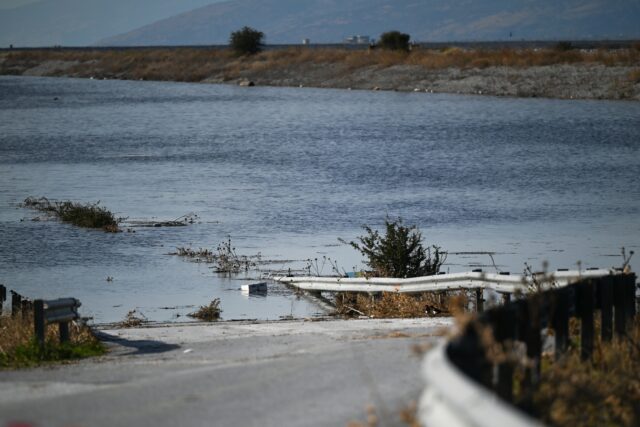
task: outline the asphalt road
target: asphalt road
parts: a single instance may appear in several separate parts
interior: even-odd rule
[[[351,421],[367,422],[367,407],[374,407],[381,426],[401,426],[399,411],[421,393],[422,383],[419,373],[420,359],[412,347],[435,341],[451,323],[450,319],[435,319],[328,321],[305,322],[299,321],[252,324],[232,323],[185,325],[129,329],[105,330],[100,333],[112,349],[107,356],[74,364],[28,370],[0,372],[0,427],[20,422],[36,426],[75,427],[122,426],[345,426]]]

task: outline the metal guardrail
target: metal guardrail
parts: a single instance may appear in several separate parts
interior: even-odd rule
[[[59,327],[59,337],[61,343],[69,341],[69,322],[79,318],[77,310],[81,305],[80,301],[74,298],[66,298],[54,300],[35,300],[33,305],[34,321],[34,327],[36,338],[40,346],[44,346],[46,330],[47,325],[53,323],[58,323]]]
[[[476,427],[503,426],[530,427],[542,425],[530,415],[533,409],[532,400],[540,379],[540,363],[542,348],[542,328],[554,329],[555,357],[560,358],[567,350],[569,339],[569,318],[574,317],[580,320],[580,350],[582,359],[590,359],[594,346],[594,318],[597,310],[600,315],[602,341],[610,341],[614,334],[622,336],[636,314],[636,276],[632,274],[617,274],[598,278],[587,278],[571,285],[534,294],[525,299],[514,301],[480,314],[477,319],[467,324],[459,337],[433,350],[426,355],[423,366],[423,376],[427,384],[420,403],[419,418],[423,425],[452,427],[472,426]],[[497,345],[508,342],[522,345],[528,359],[518,398],[514,399],[513,378],[515,367],[513,362],[495,362],[489,358],[483,339],[489,329]]]
[[[544,275],[541,273],[535,274],[531,277],[506,273],[488,273],[476,270],[472,272],[442,274],[413,278],[349,278],[341,277],[283,276],[273,277],[276,281],[309,291],[348,292],[383,292],[416,293],[434,291],[443,291],[465,289],[490,289],[502,293],[509,294],[526,290],[528,286],[534,285],[534,281],[541,277],[546,281],[552,282],[559,286],[565,286],[570,283],[581,279],[608,276],[616,271],[605,269],[589,269],[584,271],[576,270],[563,270]]]

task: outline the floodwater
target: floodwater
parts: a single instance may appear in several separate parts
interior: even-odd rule
[[[0,282],[30,298],[73,296],[83,301],[82,314],[100,322],[119,321],[133,308],[155,321],[184,321],[185,314],[220,297],[223,319],[276,319],[282,316],[313,316],[321,309],[272,283],[266,296],[243,296],[240,285],[272,269],[302,268],[306,259],[329,257],[346,271],[364,267],[358,252],[337,242],[338,238],[352,239],[361,234],[361,224],[380,226],[386,215],[403,217],[406,223],[420,225],[427,244],[436,244],[451,252],[444,270],[494,269],[490,257],[467,252],[492,251],[498,269],[520,273],[526,262],[538,271],[546,260],[551,268],[619,266],[621,246],[637,252],[640,242],[640,103],[629,102],[523,99],[407,93],[279,88],[244,88],[216,85],[12,77],[0,77]],[[110,234],[50,221],[32,221],[40,213],[17,206],[28,195],[99,203],[127,220],[171,220],[187,214],[198,215],[195,223],[185,227],[135,228],[135,233]],[[178,246],[213,248],[230,236],[238,254],[257,255],[275,262],[233,277],[216,274],[210,266],[170,255]],[[328,261],[322,272],[331,273]]]

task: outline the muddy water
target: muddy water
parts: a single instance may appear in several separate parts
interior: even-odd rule
[[[314,315],[319,308],[272,284],[266,297],[248,297],[239,292],[240,285],[270,269],[302,268],[306,259],[329,257],[347,271],[363,267],[358,253],[337,244],[337,237],[355,238],[361,224],[380,224],[386,214],[399,216],[422,227],[426,241],[462,254],[449,256],[446,270],[461,271],[491,263],[489,257],[465,253],[491,250],[500,269],[520,273],[526,261],[537,269],[547,260],[551,267],[606,267],[620,264],[619,249],[640,247],[640,103],[525,99],[307,89],[253,88],[192,84],[0,77],[0,282],[30,297],[76,296],[83,302],[83,313],[100,322],[121,320],[134,307],[153,320],[183,321],[186,313],[216,297],[221,299],[224,319]],[[29,195],[88,202],[97,201],[128,220],[171,220],[194,212],[198,221],[186,227],[135,228],[136,233],[104,234],[50,221],[31,221],[37,213],[16,207]],[[279,261],[233,278],[218,275],[207,264],[196,264],[168,254],[178,246],[214,248],[230,235],[239,254],[262,254],[262,259]]]

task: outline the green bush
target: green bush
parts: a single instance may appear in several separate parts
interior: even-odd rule
[[[410,35],[396,31],[390,31],[382,34],[379,41],[378,46],[384,49],[409,51],[409,45]]]
[[[401,218],[394,220],[386,218],[385,223],[386,232],[384,236],[380,235],[378,231],[363,225],[366,234],[357,238],[358,242],[353,241],[349,242],[341,241],[350,245],[367,258],[366,263],[372,270],[373,274],[379,277],[390,277],[401,278],[418,277],[436,274],[446,259],[446,252],[442,252],[440,247],[434,246],[425,248],[422,244],[422,234],[416,226],[404,226]]]
[[[259,53],[262,49],[263,43],[264,33],[250,27],[246,26],[239,30],[231,33],[230,40],[230,46],[235,52],[242,55]]]

